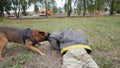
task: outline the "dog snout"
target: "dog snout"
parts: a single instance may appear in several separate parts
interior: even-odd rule
[[[45,32],[45,36],[49,36],[50,34],[50,32]]]

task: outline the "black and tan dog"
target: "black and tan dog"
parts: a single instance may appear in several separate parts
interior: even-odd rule
[[[38,52],[40,55],[44,55],[44,53],[43,53],[38,49],[34,47],[35,44],[39,44],[39,42],[44,41],[46,40],[46,36],[50,33],[46,32],[45,32],[37,30],[32,30],[29,28],[25,29],[21,29],[9,27],[0,27],[0,62],[2,59],[2,55],[1,55],[3,50],[6,46],[8,42],[12,42],[24,44],[29,48],[33,50],[34,51]]]

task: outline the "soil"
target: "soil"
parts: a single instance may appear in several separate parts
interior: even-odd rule
[[[49,43],[47,42],[46,42],[41,46],[39,46],[37,47],[45,53],[45,56],[40,56],[38,55],[34,56],[34,60],[30,62],[30,65],[29,63],[28,68],[61,68],[62,60],[62,56],[59,51],[57,51],[50,47]]]
[[[2,61],[6,60],[9,61],[9,60],[13,62],[11,63],[15,63],[14,60],[19,58],[16,58],[24,52],[29,53],[26,55],[30,55],[28,56],[32,57],[29,63],[25,62],[19,63],[19,67],[22,68],[61,68],[62,62],[62,56],[59,51],[53,49],[48,42],[43,42],[45,43],[40,46],[39,45],[35,46],[41,50],[41,51],[45,53],[45,56],[42,56],[31,50],[26,47],[25,45],[21,44],[9,43],[7,47],[3,53],[4,60]],[[102,56],[107,58],[112,61],[114,66],[116,67],[114,68],[119,68],[120,66],[120,57],[119,59],[120,55],[120,51],[119,48],[114,50],[101,51],[97,51],[92,53],[91,55],[94,59],[96,55],[97,56]],[[0,62],[0,68],[4,68],[4,63],[2,62]]]
[[[28,55],[32,57],[32,58],[29,63],[24,62],[20,63],[19,62],[19,67],[22,68],[61,68],[62,61],[62,57],[59,51],[55,50],[52,48],[51,47],[49,43],[47,42],[45,42],[45,43],[40,46],[38,45],[35,46],[38,48],[44,53],[45,53],[45,56],[42,56],[35,52],[34,52],[23,45],[19,44],[14,45],[16,44],[14,43],[9,43],[7,46],[7,47],[4,52],[3,55],[4,58],[3,61],[6,60],[8,61],[6,62],[11,61],[12,63],[12,64],[17,62],[14,61],[20,58],[16,58],[20,55],[21,55],[21,53],[25,52],[25,50],[30,54]],[[3,62],[0,62],[0,68],[4,68],[4,66],[5,66]]]

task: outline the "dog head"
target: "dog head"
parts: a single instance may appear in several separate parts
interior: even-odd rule
[[[47,39],[48,34],[49,36],[49,32],[47,32],[36,30],[32,30],[31,33],[32,39],[37,42],[38,42],[46,41]]]

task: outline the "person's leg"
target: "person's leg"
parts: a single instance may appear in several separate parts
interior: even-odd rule
[[[63,57],[63,63],[62,68],[99,68],[95,61],[93,60],[91,56],[87,53],[85,49],[81,48],[77,49],[79,48],[75,49],[72,49],[66,52],[66,53]]]

